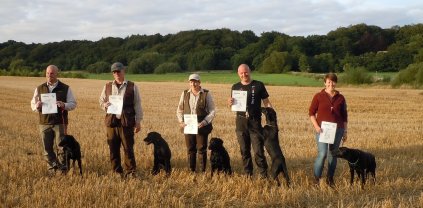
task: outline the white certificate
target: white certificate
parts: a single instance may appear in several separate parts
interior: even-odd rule
[[[40,95],[42,104],[42,114],[53,114],[58,113],[57,104],[56,93],[46,93]]]
[[[187,125],[184,128],[184,134],[197,134],[198,132],[198,126],[197,115],[195,114],[184,114],[184,123]]]
[[[236,111],[245,112],[246,111],[247,95],[247,91],[233,90],[232,93],[232,97],[234,100],[232,107],[231,105],[231,109],[232,111]]]
[[[107,108],[107,113],[112,114],[120,115],[122,113],[123,103],[123,96],[117,95],[110,95],[109,97],[109,101],[111,105]]]
[[[319,142],[332,144],[334,143],[337,126],[337,123],[328,122],[324,121],[322,121],[321,127],[322,131],[320,134],[319,138]]]

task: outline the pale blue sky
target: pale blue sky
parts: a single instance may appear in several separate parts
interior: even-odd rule
[[[258,36],[263,32],[277,31],[292,36],[324,35],[337,28],[362,23],[387,28],[397,25],[401,26],[419,23],[423,23],[423,1],[411,0],[394,1],[390,0],[304,0],[231,0],[134,0],[34,0],[0,0],[0,43],[12,40],[28,43],[43,43],[67,40],[91,40],[96,41],[104,37],[120,37],[124,38],[133,34],[144,34],[149,35],[159,33],[163,35],[176,33],[180,31],[199,29],[210,29],[227,28],[240,31],[252,29]]]

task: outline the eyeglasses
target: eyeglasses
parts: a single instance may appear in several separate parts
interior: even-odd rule
[[[122,72],[119,70],[115,70],[117,71],[113,71],[113,74]]]

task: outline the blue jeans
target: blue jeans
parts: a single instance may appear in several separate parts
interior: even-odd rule
[[[314,175],[316,178],[320,178],[322,174],[326,157],[327,157],[328,161],[328,169],[327,176],[329,177],[333,177],[334,175],[337,163],[337,158],[332,156],[331,150],[338,149],[342,138],[344,133],[344,129],[342,128],[337,128],[335,136],[335,139],[334,144],[323,143],[319,142],[319,135],[321,135],[317,133],[315,137],[318,149],[318,152],[317,157],[314,163]]]

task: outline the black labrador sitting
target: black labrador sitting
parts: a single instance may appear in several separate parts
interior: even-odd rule
[[[171,173],[171,165],[170,161],[171,157],[171,151],[168,145],[168,144],[162,136],[157,132],[150,132],[144,140],[144,141],[147,145],[152,144],[153,144],[154,148],[154,163],[152,171],[151,170],[152,175],[157,175],[160,171],[160,169],[163,169],[168,177]]]
[[[215,171],[224,173],[230,175],[232,174],[232,169],[230,163],[230,158],[228,153],[226,149],[224,148],[222,139],[214,137],[210,140],[208,149],[211,150],[210,160],[211,168],[211,177]]]
[[[75,161],[77,161],[78,162],[79,172],[82,177],[82,169],[81,154],[80,145],[72,135],[65,135],[63,139],[59,142],[58,146],[62,147],[64,152],[64,157],[66,165],[67,171],[70,169],[70,160],[72,160],[72,166],[75,167]]]
[[[376,180],[376,173],[375,175],[376,167],[376,163],[374,154],[369,153],[356,149],[352,149],[345,147],[341,147],[338,149],[332,151],[332,156],[340,158],[347,160],[349,165],[350,171],[350,184],[353,185],[354,174],[354,170],[357,172],[359,180],[361,177],[361,186],[363,189],[369,172],[373,177],[373,185]]]
[[[282,172],[285,178],[288,188],[290,184],[290,180],[284,155],[283,154],[279,142],[278,132],[277,117],[275,110],[272,108],[266,108],[262,107],[261,112],[265,115],[266,123],[263,128],[264,145],[270,157],[271,157],[272,163],[270,171],[271,177],[277,181],[278,186],[280,186],[280,181],[279,183],[278,175]]]

